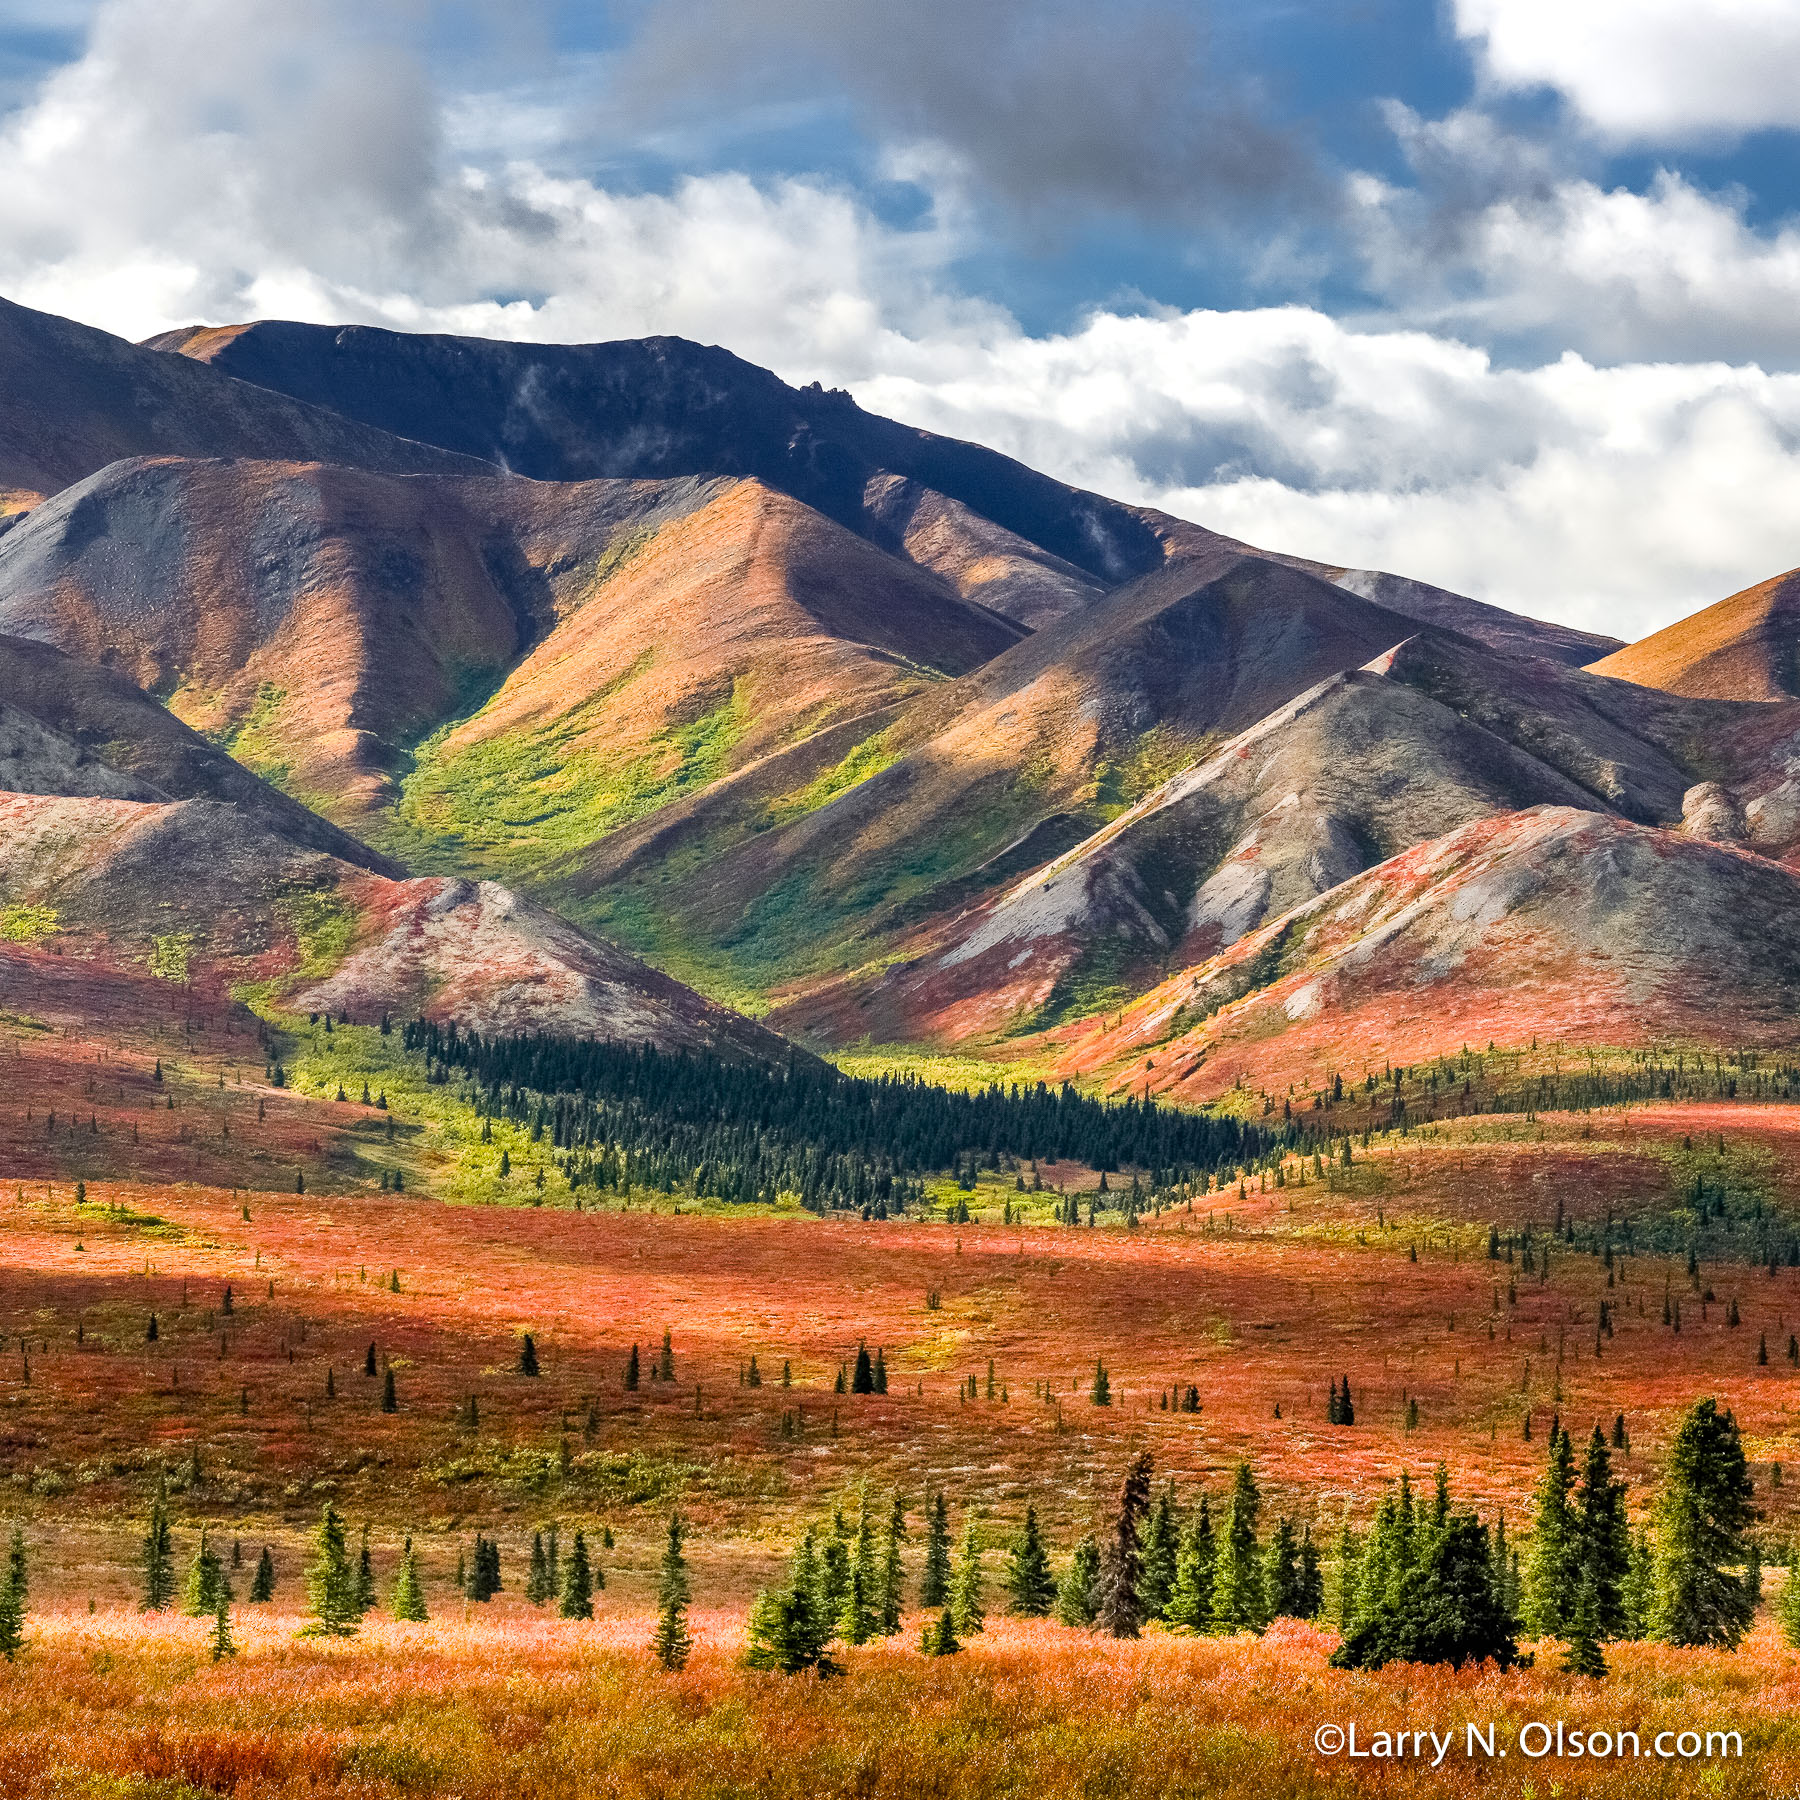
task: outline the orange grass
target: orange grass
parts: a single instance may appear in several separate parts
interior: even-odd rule
[[[1366,1676],[1328,1670],[1329,1635],[1288,1623],[1262,1639],[1184,1640],[1160,1634],[1127,1645],[1000,1619],[959,1658],[927,1663],[902,1639],[848,1653],[849,1674],[831,1682],[749,1674],[735,1664],[737,1618],[700,1614],[698,1651],[686,1672],[665,1676],[648,1657],[649,1619],[605,1617],[590,1625],[374,1625],[360,1641],[328,1648],[294,1641],[289,1618],[245,1627],[243,1655],[218,1668],[193,1646],[198,1627],[108,1614],[44,1620],[30,1655],[0,1676],[0,1791],[77,1800],[185,1800],[204,1795],[454,1795],[466,1800],[750,1795],[915,1800],[919,1796],[1198,1794],[1233,1797],[1448,1793],[1756,1796],[1788,1792],[1800,1774],[1800,1685],[1793,1658],[1762,1633],[1737,1656],[1621,1645],[1605,1683],[1560,1675],[1547,1664],[1517,1674],[1400,1667]],[[1518,1727],[1532,1720],[1616,1731],[1738,1730],[1745,1740],[1742,1760],[1529,1763],[1517,1748]],[[1363,1745],[1379,1730],[1454,1730],[1457,1752],[1439,1768],[1318,1756],[1312,1734],[1321,1722],[1356,1723]],[[1464,1757],[1470,1721],[1512,1747],[1506,1760]]]
[[[1792,1211],[1800,1107],[1688,1104],[1533,1123],[1477,1118],[1378,1146],[1332,1182],[1209,1196],[1137,1230],[823,1221],[806,1216],[453,1206],[346,1185],[327,1195],[93,1177],[81,1210],[52,1140],[8,1125],[26,1106],[83,1104],[96,1046],[34,1039],[0,1115],[0,1508],[23,1522],[35,1556],[31,1647],[0,1679],[0,1792],[96,1795],[863,1793],[1521,1791],[1570,1774],[1450,1762],[1435,1772],[1318,1760],[1307,1747],[1320,1720],[1590,1719],[1628,1725],[1725,1719],[1757,1752],[1708,1776],[1712,1793],[1770,1792],[1795,1778],[1794,1663],[1767,1623],[1736,1658],[1621,1646],[1600,1688],[1540,1669],[1517,1675],[1327,1672],[1328,1636],[1286,1626],[1261,1643],[1152,1638],[1132,1647],[1003,1620],[946,1669],[899,1641],[856,1653],[841,1684],[749,1676],[733,1663],[749,1596],[779,1570],[799,1528],[871,1487],[919,1502],[934,1487],[982,1514],[995,1586],[1002,1542],[1031,1499],[1059,1549],[1097,1522],[1136,1446],[1189,1496],[1253,1458],[1268,1502],[1329,1536],[1346,1506],[1359,1522],[1396,1471],[1447,1462],[1457,1493],[1521,1526],[1554,1406],[1577,1432],[1626,1414],[1633,1510],[1647,1505],[1674,1414],[1706,1392],[1737,1409],[1773,1543],[1794,1523],[1770,1464],[1795,1458],[1800,1272],[1709,1263],[1717,1300],[1704,1320],[1679,1263],[1621,1257],[1611,1290],[1598,1259],[1556,1246],[1547,1283],[1484,1257],[1486,1230],[1665,1206],[1680,1139],[1725,1131],[1736,1153],[1765,1159],[1770,1204]],[[169,1470],[181,1564],[205,1522],[222,1544],[272,1545],[282,1580],[273,1617],[238,1607],[245,1656],[220,1671],[203,1660],[204,1621],[136,1616],[134,1559],[150,1488]],[[377,1621],[354,1646],[323,1649],[292,1640],[305,1536],[326,1496],[372,1530],[383,1600],[402,1532],[417,1535],[434,1623],[421,1631]],[[517,1598],[533,1528],[614,1532],[596,1624],[549,1622]],[[647,1659],[656,1557],[670,1507],[688,1514],[701,1651],[686,1675],[661,1677]],[[327,1139],[344,1108],[255,1083],[224,1091],[246,1117],[261,1096],[286,1140]],[[492,1608],[465,1608],[450,1586],[457,1553],[477,1528],[500,1537],[507,1588]],[[1582,1793],[1689,1792],[1696,1770],[1651,1764],[1574,1772]],[[835,1372],[862,1339],[885,1350],[892,1391],[882,1399],[834,1395]],[[198,1109],[241,1044],[183,1046],[180,1119]],[[622,1390],[632,1342],[648,1362],[670,1329],[678,1380]],[[385,1417],[362,1362],[371,1341],[395,1371],[401,1412]],[[1324,1424],[1326,1383],[1350,1377],[1359,1424]],[[1205,1404],[1198,1417],[1156,1409],[1161,1390],[1194,1382]],[[991,1361],[1008,1399],[959,1399]],[[1094,1357],[1109,1366],[1115,1406],[1087,1403]],[[1659,1323],[1665,1277],[1685,1303],[1679,1336]],[[517,1373],[519,1334],[531,1331],[544,1375]],[[1593,1349],[1599,1299],[1616,1303],[1616,1334]],[[471,1393],[482,1411],[476,1432],[455,1417]],[[753,1353],[765,1385],[738,1385]]]

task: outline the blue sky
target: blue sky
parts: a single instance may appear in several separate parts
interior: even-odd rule
[[[1800,10],[1788,0],[1307,0],[1212,7],[1195,0],[907,0],[620,0],[613,6],[538,0],[0,0],[0,293],[136,337],[190,319],[290,316],[555,340],[674,332],[724,344],[789,376],[845,385],[870,407],[1006,448],[1055,474],[1335,563],[1389,567],[1523,609],[1630,636],[1800,561],[1800,91]]]

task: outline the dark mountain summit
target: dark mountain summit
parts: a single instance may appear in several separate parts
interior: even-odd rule
[[[1138,510],[1067,486],[983,446],[945,438],[866,413],[842,390],[794,386],[722,349],[671,337],[577,345],[542,345],[267,320],[239,327],[186,329],[151,338],[147,347],[170,352],[388,432],[498,463],[509,471],[546,481],[715,474],[754,476],[881,543],[897,534],[884,495],[870,495],[870,483],[895,474],[937,491],[1110,586],[1143,573],[1163,559],[1160,535]]]

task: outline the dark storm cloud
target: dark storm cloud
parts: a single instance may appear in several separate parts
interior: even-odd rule
[[[1035,0],[623,0],[617,10],[630,35],[613,101],[631,123],[645,126],[703,116],[722,105],[819,97],[822,82],[849,103],[870,135],[887,142],[925,140],[949,148],[978,188],[1037,226],[1101,214],[1160,224],[1205,224],[1273,205],[1296,209],[1322,202],[1329,189],[1301,135],[1277,125],[1249,73],[1231,68],[1203,0]]]

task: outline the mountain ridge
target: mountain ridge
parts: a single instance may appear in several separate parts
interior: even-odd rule
[[[648,992],[638,952],[669,971],[657,1006],[688,1016],[677,975],[822,1043],[919,1042],[1061,1058],[1187,969],[1254,970],[1264,935],[1339,892],[1386,892],[1448,843],[1480,844],[1551,893],[1542,858],[1564,857],[1592,885],[1627,863],[1650,894],[1659,858],[1683,869],[1719,947],[1732,942],[1719,894],[1800,856],[1800,702],[1788,615],[1800,577],[1777,577],[1636,646],[1513,614],[1409,578],[1257,549],[1199,525],[1070,487],[997,452],[866,413],[849,394],[791,385],[722,349],[671,337],[547,346],[277,321],[178,330],[136,347],[14,306],[0,315],[0,389],[24,409],[0,434],[0,485],[14,483],[0,545],[0,715],[0,778],[52,810],[79,856],[44,887],[44,833],[15,805],[11,885],[32,905],[107,923],[78,866],[125,868],[92,820],[137,821],[111,835],[168,845],[186,890],[165,900],[200,935],[237,917],[216,881],[240,870],[243,930],[282,964],[282,993],[323,1009],[451,995],[478,1017],[509,1017],[478,965],[539,967],[524,988]],[[283,907],[311,880],[354,917],[303,991]],[[1609,930],[1591,886],[1542,914],[1541,942],[1575,969]],[[138,860],[119,915],[141,946],[151,875]],[[606,1006],[573,999],[544,1015],[604,1028]],[[1420,878],[1417,907],[1457,904],[1447,878]],[[1536,832],[1543,812],[1600,823]],[[1112,1079],[1111,1049],[1083,1077]]]
[[[437,447],[414,443],[348,420],[339,410],[311,406],[188,360],[168,358],[107,333],[0,299],[0,493],[13,496],[2,512],[33,504],[126,455],[250,455],[344,462],[388,470],[474,470],[474,462]]]

